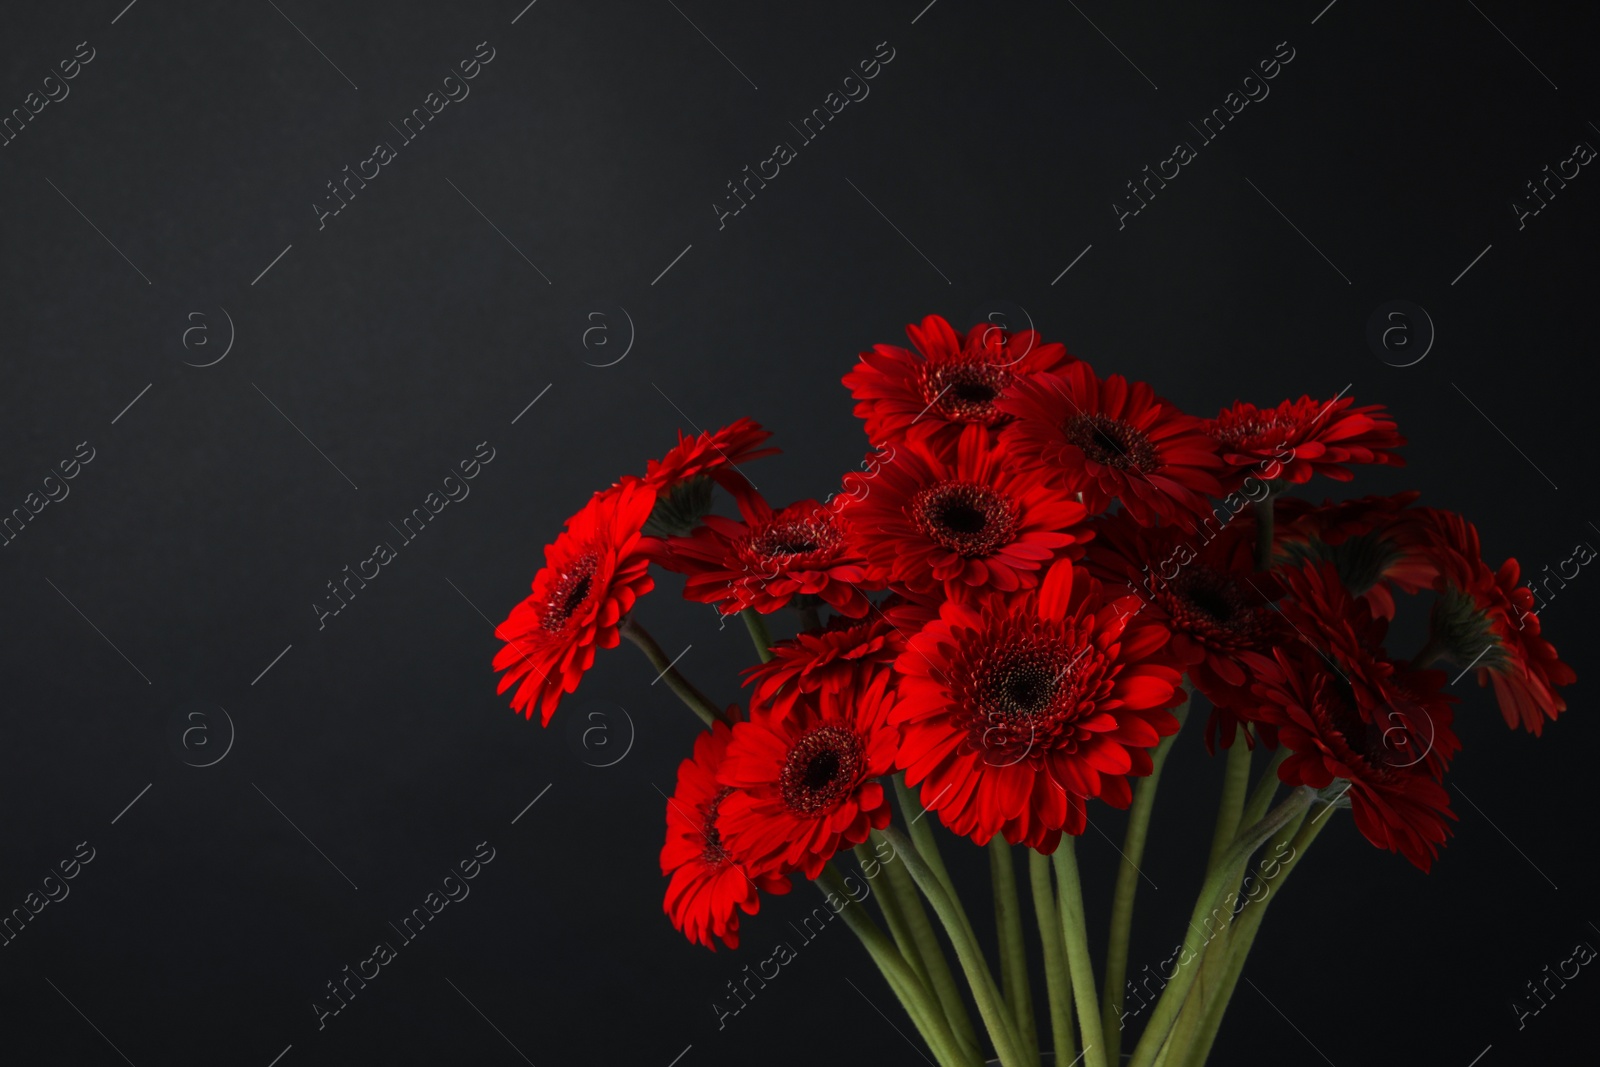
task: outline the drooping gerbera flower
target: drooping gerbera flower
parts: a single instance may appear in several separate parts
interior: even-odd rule
[[[871,607],[859,585],[866,580],[865,562],[850,544],[840,508],[805,499],[776,511],[753,490],[736,496],[743,522],[714,515],[704,515],[701,526],[689,537],[672,537],[648,547],[652,558],[667,568],[688,575],[683,595],[690,600],[715,604],[723,614],[733,614],[749,607],[765,615],[780,609],[797,595],[816,596],[842,614],[860,618]]]
[[[1001,410],[1018,417],[1002,434],[1017,459],[1041,464],[1062,474],[1069,491],[1080,492],[1091,513],[1100,513],[1117,499],[1142,526],[1177,520],[1182,515],[1207,513],[1206,495],[1223,495],[1217,477],[1222,467],[1213,442],[1204,434],[1200,420],[1184,414],[1142,382],[1131,383],[1118,374],[1101,380],[1087,363],[1079,361],[1054,374],[1039,374],[1017,384],[1009,395],[997,402]]]
[[[657,490],[658,502],[645,531],[652,536],[684,535],[691,532],[712,506],[712,482],[721,485],[737,497],[755,489],[738,464],[777,453],[778,449],[760,447],[772,434],[750,418],[742,418],[715,432],[702,432],[691,438],[678,431],[679,443],[661,459],[648,461],[644,482]]]
[[[1077,835],[1086,827],[1086,801],[1097,796],[1120,808],[1132,801],[1127,778],[1151,773],[1149,750],[1179,727],[1170,709],[1181,701],[1180,674],[1165,657],[1166,629],[1138,612],[1134,597],[1107,597],[1093,579],[1064,560],[1054,563],[1037,590],[1021,595],[983,597],[973,603],[949,600],[896,661],[902,699],[893,716],[903,733],[897,764],[909,785],[921,785],[921,802],[955,832],[984,845],[996,834],[1047,853],[1055,850],[1062,832]]]
[[[822,630],[799,633],[794,639],[777,642],[771,649],[773,659],[747,669],[745,685],[753,686],[751,704],[768,708],[776,718],[784,718],[802,695],[826,691],[842,695],[864,684],[872,672],[893,662],[905,648],[906,635],[917,631],[933,612],[917,606],[889,603],[859,620],[835,617]]]
[[[545,565],[533,578],[531,595],[515,607],[496,629],[496,637],[506,643],[492,661],[494,670],[503,671],[497,692],[517,686],[511,705],[530,719],[537,707],[546,726],[564,693],[573,692],[594,660],[596,648],[613,648],[620,642],[619,625],[639,597],[654,587],[646,558],[639,552],[642,528],[655,502],[655,490],[631,477],[592,498],[567,524],[565,529],[545,551]]]
[[[670,878],[662,907],[676,928],[690,940],[715,951],[717,938],[730,948],[738,948],[740,913],[755,914],[759,909],[759,893],[784,894],[791,888],[788,879],[775,869],[741,862],[725,845],[721,828],[721,808],[733,791],[715,780],[731,737],[731,729],[721,721],[697,737],[692,758],[680,763],[674,795],[669,799],[666,812],[667,834],[660,858],[662,873]]]
[[[1302,484],[1318,473],[1344,482],[1354,478],[1347,464],[1405,465],[1395,450],[1406,443],[1381,405],[1353,406],[1353,398],[1341,397],[1326,402],[1304,397],[1264,409],[1240,401],[1205,423],[1206,430],[1216,442],[1229,470],[1222,480],[1229,491],[1239,488],[1251,474],[1262,480]]]
[[[983,588],[1007,592],[1036,585],[1041,568],[1082,537],[1073,528],[1086,517],[1086,509],[1062,490],[1049,471],[1021,466],[999,446],[988,441],[981,427],[968,427],[950,447],[909,440],[897,446],[892,460],[877,468],[876,477],[847,476],[840,501],[858,547],[867,560],[871,582],[925,594],[943,585],[947,595]]]
[[[1313,664],[1332,673],[1340,686],[1340,694],[1363,720],[1383,730],[1397,747],[1408,747],[1434,776],[1441,776],[1460,744],[1451,727],[1447,703],[1419,696],[1438,688],[1440,672],[1412,671],[1392,661],[1383,647],[1389,621],[1376,616],[1345,587],[1332,563],[1318,562],[1279,570],[1278,575],[1287,593],[1278,606],[1297,639],[1296,653],[1309,651],[1310,655],[1292,662]],[[1257,671],[1266,682],[1275,682],[1278,671]],[[1399,745],[1397,729],[1405,731],[1406,746]],[[1281,668],[1285,657],[1276,657]]]
[[[879,446],[908,436],[918,438],[955,436],[963,425],[975,424],[996,430],[1011,420],[995,404],[1017,380],[1066,365],[1074,360],[1060,343],[1045,344],[1034,330],[1012,333],[986,322],[973,326],[963,340],[941,316],[930,315],[919,325],[907,325],[907,332],[918,353],[883,343],[860,355],[860,362],[842,379],[857,401],[854,413],[864,421],[868,439]]]
[[[1276,652],[1282,667],[1274,681],[1258,686],[1267,717],[1277,724],[1277,738],[1291,753],[1278,768],[1279,779],[1290,785],[1326,789],[1335,779],[1344,779],[1356,827],[1375,846],[1398,852],[1424,871],[1430,868],[1455,816],[1449,809],[1447,793],[1431,775],[1419,747],[1426,740],[1411,734],[1407,722],[1448,720],[1448,708],[1437,691],[1444,681],[1443,672],[1416,672],[1436,676],[1424,683],[1429,691],[1413,699],[1432,705],[1419,715],[1415,710],[1372,720],[1356,707],[1341,679],[1311,656],[1293,648]]]
[[[693,437],[686,437],[679,431],[679,442],[661,460],[649,460],[644,481],[657,488],[667,488],[677,483],[697,476],[732,472],[737,478],[737,463],[778,453],[779,449],[759,447],[772,435],[756,421],[742,417],[729,425],[713,432],[703,432]]]
[[[1205,542],[1175,527],[1142,528],[1123,512],[1091,523],[1096,535],[1086,553],[1084,565],[1113,592],[1128,587],[1140,600],[1140,610],[1171,630],[1170,655],[1215,707],[1207,735],[1208,745],[1230,747],[1237,733],[1236,705],[1251,702],[1249,687],[1258,668],[1271,666],[1271,649],[1296,637],[1273,604],[1284,592],[1270,572],[1257,572],[1254,559],[1257,524],[1249,513],[1239,515]]]
[[[1278,605],[1296,638],[1320,657],[1326,669],[1331,669],[1356,690],[1354,697],[1359,708],[1368,712],[1382,703],[1382,696],[1395,664],[1383,654],[1383,643],[1387,633],[1387,620],[1373,617],[1370,612],[1356,610],[1353,596],[1343,584],[1334,565],[1325,561],[1311,561],[1300,566],[1280,568],[1278,575],[1289,596]]]
[[[1425,511],[1411,508],[1420,494],[1413,491],[1387,496],[1374,496],[1317,506],[1297,497],[1276,498],[1276,539],[1279,555],[1292,563],[1325,560],[1333,563],[1343,584],[1355,595],[1365,599],[1374,614],[1392,620],[1396,609],[1394,592],[1413,594],[1432,587],[1439,571],[1427,547]]]
[[[878,777],[891,772],[898,736],[887,720],[893,700],[891,672],[882,669],[867,684],[842,693],[824,690],[802,696],[782,717],[768,708],[754,707],[751,720],[736,725],[717,780],[734,791],[722,804],[719,826],[732,851],[761,866],[774,862],[814,879],[834,853],[865,841],[871,829],[882,829],[890,819],[890,807]]]
[[[1520,582],[1520,566],[1514,558],[1506,560],[1496,572],[1484,562],[1477,529],[1459,514],[1435,509],[1420,509],[1428,523],[1427,549],[1440,571],[1436,584],[1440,599],[1434,604],[1429,649],[1464,670],[1475,669],[1480,686],[1492,684],[1504,721],[1512,728],[1519,726],[1539,736],[1545,721],[1555,719],[1567,707],[1557,688],[1576,682],[1576,674],[1542,635],[1534,593]]]

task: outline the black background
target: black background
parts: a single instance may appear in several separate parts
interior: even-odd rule
[[[1410,440],[1408,469],[1361,472],[1355,492],[1408,489],[1476,520],[1491,556],[1552,568],[1597,532],[1589,490],[1595,177],[1588,168],[1520,231],[1510,201],[1595,129],[1592,15],[1502,3],[1073,4],[597,2],[317,3],[6,4],[0,106],[9,112],[85,39],[96,57],[0,156],[0,510],[10,512],[86,439],[96,458],[0,555],[5,630],[0,652],[0,910],[15,908],[83,840],[97,857],[0,955],[0,1057],[9,1063],[262,1064],[425,1063],[557,1063],[921,1063],[891,1025],[911,1031],[851,935],[831,928],[721,1032],[709,1003],[815,902],[804,884],[745,924],[746,951],[712,954],[688,945],[660,915],[662,796],[699,728],[631,648],[606,654],[547,731],[520,719],[494,691],[492,626],[525,592],[543,545],[590,493],[693,431],[752,415],[786,451],[752,472],[773,500],[825,495],[866,448],[839,380],[859,350],[936,311],[965,326],[992,308],[1017,309],[1100,370],[1144,378],[1189,411],[1341,391],[1390,406]],[[1338,814],[1267,921],[1219,1044],[1217,1063],[1538,1063],[1577,1049],[1600,1002],[1600,978],[1586,971],[1520,1031],[1510,1001],[1582,939],[1598,943],[1589,686],[1600,579],[1587,568],[1548,606],[1545,629],[1580,672],[1571,713],[1538,740],[1505,730],[1489,695],[1461,681],[1463,750],[1449,780],[1461,822],[1431,876],[1367,845]],[[1166,958],[1191,904],[1219,775],[1192,727],[1171,760],[1145,869],[1132,967]],[[483,840],[497,852],[471,889],[319,1033],[310,1003]],[[690,676],[727,702],[751,653],[742,627],[679,600],[671,577],[639,612]],[[470,490],[320,632],[311,604],[486,439],[496,452]],[[884,40],[895,58],[797,160],[719,231],[713,203]],[[312,206],[483,40],[496,58],[322,231]],[[1395,368],[1366,344],[1368,316],[1395,298],[1426,308],[1438,338],[1422,363]],[[1284,40],[1296,56],[1211,146],[1189,130]],[[1121,231],[1110,205],[1183,139],[1200,155]],[[174,741],[194,706],[227,709],[235,743],[209,768]],[[1103,928],[1117,853],[1094,831],[1081,842],[1091,925]],[[988,878],[975,849],[959,856],[981,907]],[[1095,826],[1118,839],[1122,815],[1100,806]],[[609,749],[572,722],[604,722]],[[228,730],[214,712],[207,760]]]

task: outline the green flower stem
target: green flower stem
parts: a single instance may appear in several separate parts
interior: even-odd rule
[[[988,846],[1001,965],[1003,995],[1012,1012],[1019,1035],[1031,1061],[1036,1062],[1038,1055],[1038,1038],[1028,974],[1028,966],[1012,847],[1002,835],[996,834]]]
[[[1227,752],[1222,790],[1219,800],[1211,848],[1206,869],[1208,876],[1218,868],[1241,826],[1246,801],[1252,752],[1248,744],[1246,731],[1242,724],[1237,724]],[[1229,924],[1225,918],[1222,928],[1214,932],[1208,944],[1195,990],[1186,1000],[1167,1049],[1157,1063],[1159,1067],[1174,1047],[1181,1049],[1183,1040],[1191,1028],[1198,1025],[1208,993],[1225,963]],[[1235,879],[1228,888],[1236,890],[1239,883]]]
[[[758,656],[763,663],[768,662],[773,658],[771,647],[773,642],[764,617],[753,609],[747,608],[739,612],[755,646]]]
[[[896,773],[892,778],[902,814],[909,826],[909,833],[919,855],[928,866],[945,891],[969,940],[976,943],[976,935],[952,882],[938,846],[932,819],[928,817],[912,789],[904,783],[904,773]],[[976,1032],[958,991],[953,999],[962,1006],[959,1013],[951,1011],[947,1002],[947,1012],[954,1020],[953,1025],[957,1033],[968,1037],[975,1048],[979,1044]],[[938,953],[939,964],[947,971],[941,949]],[[937,939],[929,943],[937,948]]]
[[[1200,924],[1215,911],[1231,883],[1257,848],[1297,817],[1302,817],[1315,796],[1314,791],[1303,787],[1295,790],[1259,822],[1242,830],[1223,858],[1217,869],[1208,874],[1198,896],[1183,941],[1176,974],[1168,981],[1133,1055],[1130,1067],[1152,1067],[1177,1020],[1183,1004],[1197,976],[1206,945]]]
[[[830,862],[814,882],[821,892],[848,901],[839,914],[860,940],[909,1015],[942,1067],[966,1067],[969,1061],[961,1056],[942,1017],[926,990],[918,981],[894,945],[871,918],[864,907],[858,906],[846,889],[838,869]]]
[[[1278,768],[1289,754],[1288,747],[1280,745],[1263,772],[1245,805],[1241,815],[1240,825],[1249,826],[1259,821],[1270,807],[1280,784],[1277,772]]]
[[[932,989],[922,958],[907,924],[900,901],[894,894],[879,891],[876,895],[881,910],[897,948],[908,967],[925,989]],[[865,843],[854,847],[854,853],[864,873],[870,866],[879,863]]]
[[[1228,849],[1241,826],[1241,818],[1246,799],[1252,754],[1242,726],[1237,726],[1226,759],[1223,787],[1219,803],[1212,844],[1207,867],[1208,872],[1214,869]]]
[[[1048,1002],[1055,1064],[1070,1064],[1076,1059],[1071,982],[1056,905],[1049,858],[1029,848],[1030,883],[1039,928],[1047,982]]]
[[[1086,1067],[1106,1067],[1107,1060],[1092,964],[1089,951],[1080,877],[1075,856],[1076,837],[1064,835],[1052,857],[1058,884],[1058,910],[1084,1050],[1083,1061]]]
[[[1212,992],[1219,987],[1231,953],[1231,944],[1235,934],[1233,919],[1237,916],[1230,906],[1229,918],[1208,949],[1197,985],[1198,997],[1192,993],[1185,1005],[1176,1030],[1187,1036],[1201,1024]],[[1246,827],[1260,821],[1272,803],[1278,786],[1277,768],[1289,754],[1287,747],[1279,746],[1242,810],[1237,824]],[[1235,901],[1245,873],[1242,869],[1229,887]],[[1292,836],[1295,823],[1279,833]],[[1234,749],[1242,747],[1237,740]]]
[[[950,939],[972,991],[1002,1067],[1027,1067],[1028,1062],[1015,1029],[1014,1022],[1001,997],[975,938],[940,881],[918,852],[913,842],[896,828],[890,825],[883,832],[907,867],[918,887],[933,907]]]
[[[820,630],[822,626],[819,609],[815,604],[805,604],[796,607],[800,620],[800,630],[807,632]]]
[[[1221,862],[1240,827],[1261,821],[1277,790],[1277,760],[1281,760],[1287,751],[1281,747],[1272,767],[1257,785],[1249,800],[1245,800],[1246,785],[1250,785],[1250,745],[1246,744],[1245,726],[1239,725],[1234,735],[1234,744],[1227,752],[1227,768],[1222,775],[1222,797],[1216,815],[1216,831],[1211,839],[1211,856],[1205,870],[1208,874]],[[1227,886],[1232,895],[1221,898],[1230,903],[1220,929],[1211,935],[1197,981],[1186,999],[1171,1039],[1156,1064],[1160,1067],[1174,1052],[1181,1058],[1187,1055],[1187,1041],[1198,1026],[1227,965],[1227,946],[1234,931],[1234,906],[1245,872],[1237,870]]]
[[[1311,809],[1291,838],[1288,825],[1268,842],[1268,849],[1276,853],[1280,844],[1287,842],[1293,851],[1288,859],[1282,862],[1276,878],[1269,883],[1268,894],[1259,900],[1247,903],[1234,923],[1226,967],[1219,985],[1219,994],[1210,1005],[1194,1037],[1185,1067],[1202,1067],[1217,1036],[1221,1023],[1273,894],[1282,890],[1284,882],[1328,821],[1326,805],[1318,805]]]
[[[904,864],[895,862],[896,857],[882,863],[889,886],[908,928],[931,987],[938,999],[946,1019],[957,1042],[973,1062],[981,1062],[979,1042],[960,989],[946,959],[944,951],[929,920],[915,885]],[[876,843],[885,841],[880,831],[873,831],[872,840]]]
[[[642,650],[653,667],[657,668],[670,689],[692,710],[698,715],[709,729],[715,721],[722,721],[731,725],[732,721],[724,710],[717,706],[679,672],[672,664],[672,660],[642,625],[629,616],[619,628],[620,632]]]
[[[1108,1062],[1117,1063],[1120,1051],[1122,1010],[1124,1005],[1127,959],[1135,897],[1141,875],[1139,867],[1145,847],[1157,789],[1164,764],[1177,736],[1176,732],[1160,741],[1153,753],[1151,774],[1136,780],[1113,898],[1107,953],[1104,993],[1102,1000],[1102,1029]],[[1182,729],[1191,703],[1187,700],[1173,711]]]
[[[1168,1062],[1174,1052],[1177,1040],[1177,1032],[1176,1027],[1163,1045],[1153,1067],[1175,1067],[1175,1064]]]
[[[909,833],[921,857],[931,869],[953,904],[970,939],[976,940],[973,929],[964,911],[938,847],[933,824],[911,788],[904,783],[904,773],[896,773],[893,779],[903,815],[909,825]]]

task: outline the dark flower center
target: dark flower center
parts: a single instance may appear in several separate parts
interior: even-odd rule
[[[803,734],[791,747],[779,777],[780,790],[788,809],[800,815],[815,815],[832,810],[854,787],[864,767],[864,754],[860,740],[854,732],[844,726],[822,726]]]
[[[985,680],[989,698],[987,702],[990,713],[1008,720],[1029,720],[1037,713],[1047,708],[1055,691],[1058,679],[1053,676],[1048,663],[1038,660],[1024,659],[995,667],[993,674]]]
[[[1177,627],[1214,647],[1264,650],[1283,639],[1285,627],[1277,617],[1261,610],[1266,605],[1228,573],[1200,564],[1189,564],[1174,579],[1157,588],[1158,600]]]
[[[1270,409],[1239,416],[1227,414],[1212,424],[1209,431],[1213,439],[1242,451],[1256,451],[1266,449],[1286,441],[1298,427],[1298,420]]]
[[[1012,502],[991,488],[976,483],[948,481],[924,489],[912,500],[911,510],[916,524],[922,533],[937,544],[969,558],[987,555],[1013,539],[1017,529],[1017,508]]]
[[[765,553],[776,556],[795,555],[814,551],[819,547],[816,541],[805,538],[800,531],[791,530],[787,531],[773,531],[757,542],[757,547]]]
[[[1321,695],[1322,709],[1328,723],[1340,736],[1351,753],[1357,756],[1370,767],[1381,770],[1389,760],[1388,743],[1397,740],[1405,746],[1404,731],[1396,722],[1379,724],[1367,721],[1358,710],[1351,687],[1341,680],[1333,679],[1324,685]],[[1385,732],[1387,726],[1396,726],[1395,731]]]
[[[955,403],[988,404],[998,397],[998,390],[990,383],[973,380],[953,382],[948,393]]]
[[[1204,565],[1191,565],[1179,574],[1172,590],[1191,615],[1198,613],[1202,620],[1221,627],[1235,629],[1247,624],[1252,614],[1252,604],[1238,583],[1230,576]]]
[[[803,788],[813,791],[825,789],[838,776],[840,761],[836,753],[828,751],[815,754],[806,765],[800,779]]]
[[[1224,589],[1198,586],[1190,590],[1188,599],[1193,606],[1219,623],[1227,624],[1233,621],[1239,610],[1239,605],[1226,595]]]
[[[1152,471],[1160,465],[1156,451],[1144,433],[1124,422],[1099,413],[1077,415],[1068,420],[1062,428],[1068,442],[1079,448],[1091,461],[1120,470],[1134,469],[1143,472]]]
[[[541,622],[544,629],[553,633],[563,629],[576,611],[588,598],[591,592],[599,561],[595,553],[589,553],[571,562],[550,589],[543,606]]]
[[[819,507],[814,514],[803,518],[779,517],[753,527],[751,531],[735,548],[746,571],[764,580],[789,570],[826,566],[843,552],[844,539],[831,514]]]
[[[1093,711],[1091,678],[1099,661],[1088,649],[1058,633],[1032,628],[986,640],[968,650],[963,662],[956,666],[953,677],[953,694],[973,746],[984,754],[985,760],[1002,766],[1018,762],[1032,753],[1071,746],[1075,740],[1074,724],[1083,714]]]
[[[930,406],[937,404],[943,414],[952,421],[994,424],[1004,419],[994,403],[1012,382],[1012,375],[1006,369],[975,361],[959,363],[941,363],[930,366],[924,374],[923,393]]]
[[[747,542],[748,551],[763,559],[785,560],[789,558],[837,548],[841,541],[840,533],[829,517],[824,513],[813,519],[779,519],[758,527],[751,533]]]
[[[704,842],[701,858],[702,862],[713,867],[719,867],[731,858],[724,846],[716,822],[721,802],[734,791],[731,787],[723,787],[714,797],[701,806],[701,835]]]

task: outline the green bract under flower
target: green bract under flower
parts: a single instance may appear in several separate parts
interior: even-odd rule
[[[708,475],[695,475],[661,492],[643,530],[644,535],[655,537],[685,536],[692,532],[711,509],[713,498],[713,483]]]

